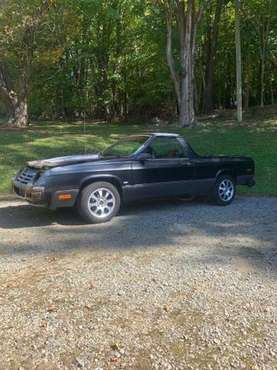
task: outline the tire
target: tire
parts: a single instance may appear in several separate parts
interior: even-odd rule
[[[227,175],[220,175],[216,180],[213,191],[213,199],[216,204],[221,206],[225,206],[231,204],[235,197],[236,191],[236,185],[234,180],[231,176]]]
[[[81,193],[77,204],[77,208],[80,215],[83,219],[89,223],[103,223],[108,221],[112,219],[118,213],[120,208],[121,200],[119,193],[116,187],[110,183],[106,182],[96,182],[89,185],[83,189]]]

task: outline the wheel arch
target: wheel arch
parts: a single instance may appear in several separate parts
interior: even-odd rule
[[[121,198],[122,198],[122,184],[119,178],[115,176],[109,175],[97,175],[95,176],[91,176],[86,178],[82,180],[79,193],[80,194],[85,187],[93,183],[97,182],[101,182],[101,181],[105,182],[110,183],[116,187],[119,193]]]
[[[234,180],[236,183],[237,179],[236,172],[234,169],[230,169],[226,168],[225,169],[221,169],[217,172],[216,177],[217,180],[220,176],[225,175],[231,176]]]

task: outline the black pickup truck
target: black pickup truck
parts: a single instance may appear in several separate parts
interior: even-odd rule
[[[156,133],[152,134],[131,136],[116,143],[102,152],[98,154],[69,156],[28,162],[27,167],[19,171],[12,182],[14,192],[32,204],[41,205],[54,209],[61,207],[72,207],[76,205],[82,217],[88,222],[97,223],[108,221],[118,213],[121,203],[147,198],[190,195],[210,195],[218,205],[229,205],[235,197],[236,185],[244,185],[253,186],[255,182],[254,175],[255,169],[254,162],[251,158],[239,156],[201,156],[196,154],[184,138],[176,134]]]

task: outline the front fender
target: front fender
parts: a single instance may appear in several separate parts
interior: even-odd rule
[[[86,186],[94,182],[99,181],[103,181],[113,183],[120,191],[122,187],[122,180],[118,177],[114,175],[106,174],[108,175],[102,174],[96,174],[94,175],[90,175],[82,179],[80,186],[80,190],[81,190]]]

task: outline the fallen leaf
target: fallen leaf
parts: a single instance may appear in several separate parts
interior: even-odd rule
[[[56,308],[54,305],[49,305],[47,308],[47,311],[49,312],[53,312],[57,309]]]
[[[89,288],[90,289],[94,289],[95,288],[95,284],[92,282],[90,282],[89,285],[88,289]]]
[[[111,349],[115,351],[119,351],[119,345],[116,343],[115,343],[111,345]]]

